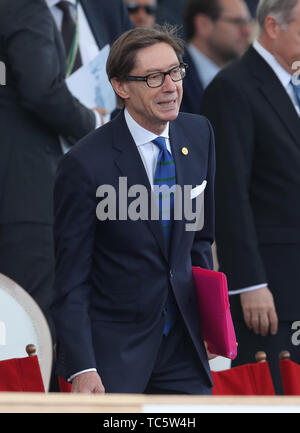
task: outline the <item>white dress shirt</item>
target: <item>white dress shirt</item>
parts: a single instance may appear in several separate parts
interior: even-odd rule
[[[78,16],[79,38],[79,47],[83,66],[88,63],[99,53],[99,48],[91,30],[83,9],[80,3],[78,5]],[[59,30],[61,31],[62,24],[63,14],[62,10],[55,5],[61,0],[46,0],[48,6],[52,14],[56,24]],[[75,21],[76,15],[76,0],[67,0],[70,4],[70,11]]]
[[[130,132],[137,147],[144,165],[151,186],[153,187],[154,181],[154,177],[159,151],[158,146],[151,141],[155,139],[159,136],[152,132],[145,129],[136,122],[125,108],[125,119]],[[166,142],[166,146],[169,152],[172,153],[171,150],[169,138],[169,124],[168,122],[165,129],[160,136],[165,138]]]
[[[192,44],[188,44],[187,49],[194,62],[200,81],[205,89],[215,77],[220,70],[220,67],[217,65]]]
[[[269,65],[272,69],[280,81],[286,91],[292,102],[299,116],[300,116],[300,110],[297,102],[295,93],[291,83],[293,76],[289,72],[284,69],[272,54],[268,51],[256,40],[255,40],[253,44],[253,48],[258,52]]]
[[[78,17],[79,39],[79,45],[80,53],[83,65],[87,64],[95,58],[100,51],[89,25],[86,16],[79,2],[78,7]],[[63,13],[61,9],[56,6],[60,0],[46,0],[49,9],[53,17],[59,31],[61,31],[63,17]],[[70,11],[75,21],[76,15],[76,0],[67,0],[70,4]],[[98,112],[94,110],[95,118],[95,128],[96,128],[102,125],[101,118]],[[64,139],[65,138],[61,137],[60,138],[62,149],[64,153],[69,150],[70,146]]]
[[[155,171],[159,152],[158,146],[151,141],[155,139],[159,136],[152,132],[145,129],[136,122],[126,109],[125,109],[124,113],[126,122],[131,135],[137,147],[144,165],[149,181],[150,185],[153,187]],[[169,136],[169,123],[167,123],[166,127],[160,136],[165,138],[167,148],[171,154],[171,150]],[[68,380],[70,382],[77,376],[86,372],[97,371],[95,368],[91,368],[78,372],[71,376]]]

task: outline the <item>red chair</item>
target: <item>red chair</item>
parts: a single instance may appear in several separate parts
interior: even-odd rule
[[[35,349],[34,345],[26,345],[26,351],[29,356],[24,358],[14,358],[0,361],[0,392],[40,392],[44,393],[45,391],[43,380],[38,359],[35,353]]]
[[[72,385],[71,383],[66,381],[61,377],[59,375],[58,380],[59,384],[60,392],[68,393],[71,392]]]
[[[212,390],[213,395],[275,395],[274,387],[265,353],[263,352],[257,352],[256,356],[257,364],[253,363],[235,367],[222,371],[212,372],[212,376],[214,384],[213,391]]]
[[[280,366],[281,377],[284,395],[300,395],[300,364],[293,362],[290,358],[290,353],[287,351],[282,351],[279,356],[279,360]]]

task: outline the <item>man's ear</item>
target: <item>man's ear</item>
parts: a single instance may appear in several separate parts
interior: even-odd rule
[[[111,78],[111,84],[115,92],[121,99],[125,100],[129,98],[129,91],[128,87],[127,82],[117,80],[116,78]]]
[[[267,16],[266,20],[265,21],[265,30],[270,39],[274,40],[272,41],[276,40],[279,35],[281,31],[281,26],[276,20],[276,19],[271,16]]]

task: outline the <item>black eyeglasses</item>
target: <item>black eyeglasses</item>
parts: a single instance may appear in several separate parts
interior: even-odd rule
[[[177,82],[181,80],[186,76],[186,71],[189,65],[182,63],[177,66],[172,68],[168,71],[164,72],[157,72],[144,76],[128,76],[126,81],[145,81],[150,88],[156,88],[162,86],[165,80],[166,75],[170,75],[173,82]]]
[[[134,2],[131,2],[127,4],[128,13],[133,14],[137,13],[140,9],[144,9],[147,14],[150,15],[155,15],[157,11],[157,6],[155,5],[144,5],[146,6],[138,5],[138,4]]]

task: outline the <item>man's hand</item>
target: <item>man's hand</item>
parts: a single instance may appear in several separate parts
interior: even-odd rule
[[[210,360],[214,359],[219,355],[213,354],[208,350],[207,342],[205,340],[204,343],[207,355],[208,360]]]
[[[89,372],[83,373],[75,377],[72,382],[72,387],[71,392],[74,393],[95,393],[104,394],[105,390],[100,377],[97,372],[92,371],[94,372]]]
[[[278,326],[278,319],[272,294],[266,285],[265,287],[256,290],[250,291],[240,294],[240,298],[244,316],[244,319],[249,329],[253,329],[254,333],[264,336],[268,335],[269,331],[273,335],[277,334]]]
[[[109,114],[109,113],[106,109],[99,107],[93,107],[92,109],[97,112],[100,116],[101,120],[101,125],[105,124],[104,123],[104,119],[103,116]]]

